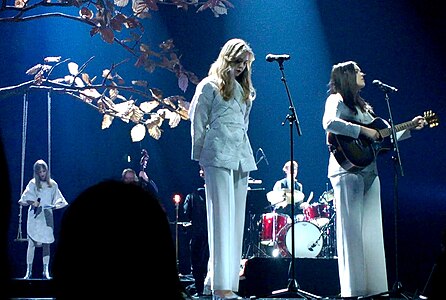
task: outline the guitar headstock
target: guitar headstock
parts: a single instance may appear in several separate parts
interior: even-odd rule
[[[431,110],[424,112],[424,118],[428,124],[430,128],[431,128],[435,127],[439,125],[439,119],[436,113],[432,112],[432,110]]]
[[[141,170],[145,171],[144,170],[146,169],[149,157],[148,153],[146,149],[142,149],[141,154],[141,158],[140,160]]]

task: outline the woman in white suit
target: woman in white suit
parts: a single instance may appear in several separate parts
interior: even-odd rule
[[[207,76],[197,86],[189,111],[191,123],[192,151],[191,156],[192,160],[198,161],[205,174],[205,184],[208,226],[208,235],[210,251],[209,270],[210,283],[214,300],[238,298],[239,276],[242,247],[249,172],[257,169],[252,149],[247,133],[252,102],[255,97],[255,90],[251,82],[252,64],[255,58],[253,51],[247,43],[240,39],[231,39],[223,46],[217,59],[211,66]]]

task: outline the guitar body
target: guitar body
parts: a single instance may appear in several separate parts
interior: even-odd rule
[[[386,122],[380,118],[375,118],[370,124],[363,124],[353,121],[350,122],[374,129],[378,131],[382,139],[377,141],[373,141],[362,136],[356,139],[347,136],[328,133],[329,149],[339,164],[345,169],[352,172],[359,171],[366,167],[375,160],[378,154],[387,151],[391,149],[391,139],[385,138],[392,135],[392,130]],[[423,116],[425,121],[430,128],[435,127],[439,125],[439,118],[433,111],[426,111]],[[396,132],[408,129],[416,128],[418,125],[416,121],[408,121],[394,126]]]
[[[380,151],[390,149],[387,147],[383,147],[384,140],[374,141],[362,136],[356,139],[351,137],[329,133],[328,136],[328,141],[331,146],[331,150],[339,164],[345,169],[353,172],[358,171],[366,167],[373,162]],[[357,122],[351,121],[350,122],[358,124],[377,130],[389,128],[387,124],[380,118],[375,118],[370,124],[361,124]]]

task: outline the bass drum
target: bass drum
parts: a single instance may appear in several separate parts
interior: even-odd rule
[[[292,224],[288,224],[283,228],[281,230],[278,235],[278,245],[280,252],[281,256],[286,257],[291,257],[292,241],[292,226],[294,226],[294,257],[299,258],[312,258],[317,257],[320,253],[323,247],[323,240],[320,229],[314,224],[310,222],[303,221]]]

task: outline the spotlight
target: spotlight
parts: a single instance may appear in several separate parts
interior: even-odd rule
[[[173,197],[173,199],[176,205],[178,205],[181,201],[181,196],[179,194],[175,194]]]

